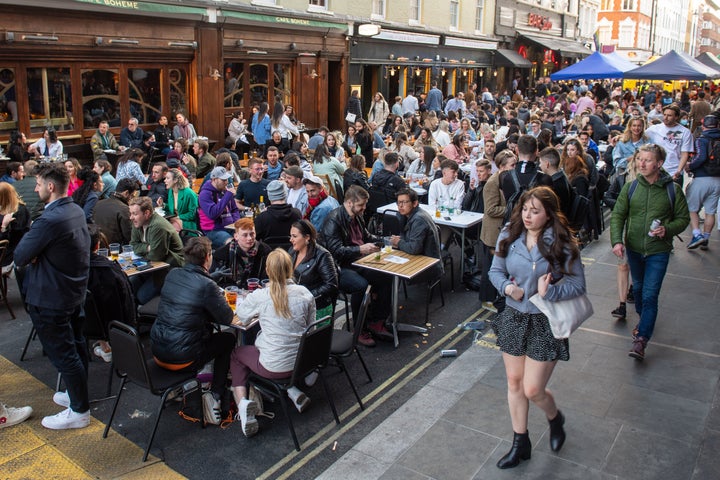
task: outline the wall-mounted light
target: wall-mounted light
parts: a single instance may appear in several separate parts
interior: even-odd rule
[[[467,76],[468,75],[468,71],[467,69],[463,69],[462,72],[463,76]]]
[[[420,56],[418,55],[415,56],[415,61],[420,61]]]
[[[235,46],[238,47],[242,47],[244,45],[244,41],[243,39],[239,39],[235,42]]]
[[[395,67],[390,67],[389,71],[390,75],[391,76],[395,76],[396,72],[397,71]]]
[[[138,45],[140,42],[138,40],[126,39],[111,39],[107,41],[110,44],[131,45]]]
[[[440,73],[441,73],[442,76],[445,76],[446,74],[447,73],[445,68],[442,68]]]
[[[498,74],[497,70],[493,70],[493,77],[497,77],[497,72]]]
[[[421,70],[419,67],[415,69],[415,74],[418,76],[422,75],[421,74]]]
[[[168,46],[173,47],[182,47],[196,49],[198,45],[196,41],[189,42],[181,41],[170,41],[169,43],[168,41]]]
[[[388,55],[388,57],[390,60],[394,60],[395,59],[395,55],[391,53],[391,54]]]
[[[22,35],[21,39],[24,41],[30,41],[51,42],[59,42],[59,37],[52,35],[41,35]]]
[[[293,42],[289,44],[289,50],[293,51],[294,50],[297,48],[297,44],[294,42]]]
[[[479,72],[479,76],[482,77],[484,76],[484,73],[485,69],[483,68],[484,69],[480,69]]]
[[[219,80],[222,76],[222,75],[217,68],[209,67],[209,77],[213,78],[215,81]]]

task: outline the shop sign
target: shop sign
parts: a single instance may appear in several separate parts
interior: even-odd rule
[[[300,18],[275,16],[226,10],[222,10],[222,15],[226,17],[237,18],[252,21],[307,27],[326,28],[347,31],[347,24],[336,23]]]
[[[101,6],[124,10],[143,12],[176,13],[181,14],[193,14],[206,15],[206,8],[159,4],[147,2],[127,0],[75,0],[76,2]]]
[[[461,47],[484,50],[493,50],[497,49],[497,42],[472,40],[453,37],[446,37],[444,44],[447,46],[452,46]]]
[[[533,13],[529,13],[528,20],[527,24],[532,27],[538,28],[540,30],[548,30],[552,29],[552,22],[550,18],[537,14]]]
[[[373,37],[373,39],[379,39],[402,42],[418,43],[421,44],[438,45],[440,41],[440,37],[437,35],[431,35],[408,32],[385,30],[383,29],[379,34]]]

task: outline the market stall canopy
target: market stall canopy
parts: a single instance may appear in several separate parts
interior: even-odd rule
[[[720,61],[717,57],[713,55],[708,52],[706,52],[694,58],[697,59],[696,60],[716,70],[720,71]]]
[[[604,54],[599,52],[594,52],[593,54],[581,61],[557,72],[551,74],[551,81],[565,80],[622,78],[624,73],[637,67],[636,65],[624,59],[615,53]]]
[[[720,78],[720,72],[699,62],[693,58],[672,50],[651,63],[647,64],[625,73],[624,78],[629,79],[658,80],[703,80]]]

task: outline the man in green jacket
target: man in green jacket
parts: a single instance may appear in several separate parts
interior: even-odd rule
[[[620,193],[612,213],[611,226],[611,239],[614,254],[622,259],[626,253],[632,276],[636,311],[641,319],[633,332],[633,345],[628,355],[643,361],[647,344],[652,335],[658,311],[658,297],[673,246],[672,241],[673,237],[683,232],[689,223],[689,213],[687,203],[681,187],[673,183],[671,176],[661,168],[667,155],[663,147],[653,144],[640,146],[637,160],[638,170],[637,182],[627,182]]]
[[[129,209],[132,226],[131,239],[130,243],[135,254],[150,261],[167,262],[171,267],[180,267],[184,266],[183,244],[178,234],[170,223],[160,215],[155,212],[150,197],[139,197],[131,200]],[[131,282],[136,293],[138,304],[144,304],[159,294],[167,271],[163,270],[151,274],[137,275],[131,278]]]

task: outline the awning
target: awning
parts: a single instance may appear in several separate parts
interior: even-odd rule
[[[568,39],[554,39],[523,34],[521,36],[537,44],[546,49],[557,51],[564,57],[577,57],[590,55],[593,52],[580,44]]]
[[[499,66],[511,66],[519,68],[531,68],[533,64],[521,55],[513,50],[505,49],[496,49],[495,64]]]

